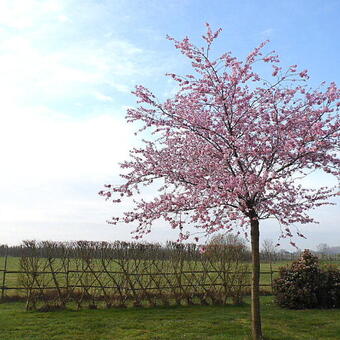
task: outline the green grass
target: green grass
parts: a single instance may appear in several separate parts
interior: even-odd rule
[[[43,313],[39,312],[24,312],[24,303],[8,303],[0,304],[0,340],[38,339],[68,340],[87,339],[113,340],[136,339],[140,340],[191,339],[211,340],[216,339],[244,340],[249,339],[250,331],[250,308],[248,299],[247,304],[240,306],[200,306],[144,308],[84,310],[79,311],[69,310]],[[271,297],[262,297],[263,330],[267,340],[283,340],[306,339],[313,340],[329,340],[340,339],[340,310],[301,310],[297,311],[281,309],[274,304]]]
[[[7,270],[10,271],[15,271],[20,270],[19,267],[19,257],[10,257],[10,255],[7,259]],[[6,284],[7,286],[11,286],[13,287],[17,285],[17,281],[18,279],[17,274],[6,274]],[[4,269],[4,264],[5,260],[4,257],[0,257],[0,270]],[[0,272],[0,287],[2,284],[3,273],[1,272]]]

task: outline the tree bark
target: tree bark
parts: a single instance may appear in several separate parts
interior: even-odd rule
[[[260,266],[259,243],[259,223],[257,219],[251,219],[251,237],[252,259],[252,271],[251,294],[251,303],[252,325],[252,340],[262,340],[261,318],[260,311],[260,296],[259,292],[260,270]],[[257,218],[257,216],[253,216],[253,218]]]

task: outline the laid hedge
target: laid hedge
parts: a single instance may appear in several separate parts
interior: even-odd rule
[[[281,307],[292,309],[321,308],[340,308],[340,270],[334,267],[329,266],[321,269],[317,256],[313,255],[309,250],[305,250],[299,259],[293,262],[290,267],[288,266],[280,268],[279,277],[273,281],[273,290],[276,301]]]
[[[75,304],[79,309],[86,305],[93,310],[104,303],[107,308],[133,306],[138,307],[162,305],[189,305],[196,304],[207,305],[228,304],[226,303],[240,304],[248,286],[249,278],[248,264],[242,261],[243,252],[241,248],[232,244],[214,246],[208,253],[200,251],[200,247],[194,244],[182,244],[168,241],[166,248],[158,244],[127,242],[102,242],[80,241],[73,242],[23,241],[20,263],[19,285],[27,293],[26,310],[53,310],[67,307],[68,303]]]

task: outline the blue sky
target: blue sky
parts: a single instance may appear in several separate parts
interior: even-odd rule
[[[134,129],[124,121],[126,107],[134,105],[134,99],[130,92],[136,84],[144,84],[155,92],[161,99],[173,94],[174,84],[163,76],[167,72],[184,73],[189,65],[165,38],[166,34],[179,38],[189,35],[198,44],[205,29],[204,23],[209,22],[213,28],[223,27],[223,32],[216,46],[216,54],[231,50],[237,56],[243,56],[265,39],[271,39],[269,48],[278,52],[284,65],[296,64],[311,71],[310,85],[317,86],[322,80],[339,82],[340,74],[338,63],[340,50],[338,40],[340,32],[338,21],[340,1],[204,1],[196,0],[142,1],[132,0],[128,1],[4,0],[0,2],[0,88],[2,94],[0,116],[0,242],[13,244],[29,238],[63,240],[85,239],[102,240],[129,239],[131,229],[125,226],[113,227],[105,223],[115,208],[97,195],[103,184],[118,181],[118,162],[126,159],[129,149],[138,143],[133,134]],[[314,247],[323,241],[331,245],[340,245],[340,216],[339,207],[321,207],[313,213],[321,221],[319,225],[304,226],[302,230],[308,236],[308,240],[297,240],[300,247]],[[163,241],[177,237],[163,225],[157,225],[148,239]],[[278,227],[272,220],[263,224],[262,237],[276,239],[279,233]],[[316,173],[308,180],[307,185],[336,184],[331,178]]]

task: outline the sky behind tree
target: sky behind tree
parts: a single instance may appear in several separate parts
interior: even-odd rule
[[[124,118],[126,108],[135,104],[131,91],[135,84],[143,84],[163,99],[173,95],[176,85],[164,76],[165,72],[182,73],[188,71],[188,63],[165,38],[166,34],[180,39],[187,35],[197,44],[204,44],[200,37],[205,31],[204,23],[209,22],[214,30],[222,26],[223,32],[215,47],[216,55],[231,50],[237,57],[243,57],[262,41],[269,39],[268,51],[277,50],[284,65],[298,64],[302,68],[308,69],[311,77],[308,83],[316,88],[322,81],[339,83],[340,73],[338,65],[339,46],[338,39],[340,31],[338,21],[339,1],[199,1],[191,0],[153,1],[71,1],[5,0],[0,2],[0,86],[2,94],[0,117],[0,152],[1,156],[0,179],[0,243],[18,244],[22,239],[86,240],[104,240],[129,239],[131,229],[123,225],[113,227],[105,222],[117,208],[96,195],[105,183],[119,182],[119,162],[127,158],[129,149],[139,143],[133,133],[137,127],[126,124]],[[340,205],[320,208],[313,212],[321,224],[301,226],[301,230],[307,236],[307,240],[297,240],[297,246],[314,248],[322,241],[334,246],[340,243]],[[178,237],[161,222],[146,240],[161,241]],[[333,178],[315,173],[304,183],[310,186],[337,185]],[[263,224],[262,237],[276,240],[279,234],[279,225],[271,219]]]

